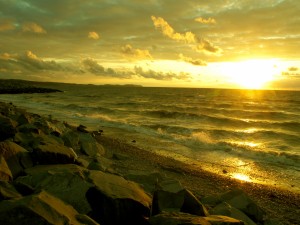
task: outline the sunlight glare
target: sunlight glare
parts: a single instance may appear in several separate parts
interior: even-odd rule
[[[276,60],[246,60],[248,61],[243,61],[229,64],[226,68],[224,72],[229,76],[230,81],[238,85],[242,88],[257,89],[263,88],[266,83],[270,81],[274,80],[277,73]]]
[[[232,174],[232,177],[239,180],[247,182],[251,182],[251,181],[250,177],[244,174],[239,173],[236,173]]]

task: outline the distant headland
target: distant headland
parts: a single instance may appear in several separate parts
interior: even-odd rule
[[[23,80],[7,79],[0,79],[0,94],[13,94],[32,93],[44,93],[63,92],[59,90],[51,88],[41,87],[41,82],[27,81]]]

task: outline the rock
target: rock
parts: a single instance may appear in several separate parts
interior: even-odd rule
[[[12,174],[3,156],[0,155],[0,181],[11,181],[13,176],[12,175]]]
[[[208,216],[209,214],[207,210],[195,196],[189,191],[183,188],[179,182],[175,180],[166,180],[161,182],[156,190],[153,195],[152,210],[152,215],[156,215],[164,211],[173,212],[183,212],[192,214],[200,216]]]
[[[130,157],[128,155],[120,153],[113,153],[112,158],[116,160],[126,160]]]
[[[229,204],[225,202],[218,205],[210,211],[212,213],[210,214],[218,215],[222,215],[230,217],[243,221],[245,224],[246,225],[256,225],[250,218],[241,211],[229,205]]]
[[[211,225],[209,222],[202,217],[197,216],[179,212],[164,212],[162,213],[149,218],[151,219],[149,221],[151,225],[197,225]]]
[[[22,115],[21,113],[17,119],[17,123],[18,121],[19,126],[22,125],[29,124],[33,122],[33,119],[31,115],[25,112],[22,113]]]
[[[238,209],[245,213],[245,214],[255,222],[258,223],[260,222],[263,223],[263,219],[266,214],[262,208],[261,208],[252,200],[241,190],[237,189],[238,190],[233,190],[226,193],[220,196],[220,199],[224,202],[226,202],[233,207]]]
[[[232,225],[243,225],[245,224],[241,221],[231,218],[223,216],[216,216],[202,217],[185,213],[179,212],[164,212],[162,213],[157,215],[153,217],[151,217],[149,221],[151,225]]]
[[[78,133],[75,132],[71,130],[70,130],[66,132],[61,135],[62,140],[63,140],[65,145],[74,149],[77,149],[79,144],[79,137]]]
[[[80,144],[81,148],[80,147],[81,152],[89,156],[93,156],[91,157],[98,155],[105,155],[105,151],[104,147],[100,144],[93,138],[91,134],[80,134],[79,139],[80,140]]]
[[[74,163],[76,158],[77,158],[77,154],[70,148],[59,144],[46,143],[43,145],[39,145],[35,148],[34,148],[32,156],[33,156],[33,159],[36,164],[63,164]]]
[[[79,166],[71,164],[67,164],[65,165],[44,165],[38,166],[25,170],[27,176],[19,177],[15,182],[22,188],[31,187],[36,191],[45,190],[49,193],[58,198],[71,205],[79,212],[85,214],[89,213],[92,210],[85,196],[88,189],[94,186],[86,181],[86,174],[88,174],[88,170]]]
[[[77,131],[84,133],[89,133],[86,129],[87,127],[83,125],[79,125],[77,128]]]
[[[66,204],[59,199],[52,196],[46,192],[44,190],[38,194],[24,197],[19,199],[13,200],[5,200],[0,203],[0,224],[8,224],[13,225],[26,224],[39,225],[37,224],[58,225],[80,225],[87,224],[81,222],[83,217],[80,217],[78,212],[71,206]],[[89,224],[94,225],[99,224],[89,218],[84,221],[89,221]]]
[[[41,130],[37,128],[34,124],[24,124],[22,125],[17,127],[18,132],[27,133],[41,134]]]
[[[19,198],[23,196],[18,192],[17,191],[13,185],[8,182],[2,181],[0,181],[0,201],[5,200],[17,198]]]
[[[126,179],[131,180],[138,183],[143,187],[145,191],[152,194],[155,191],[158,184],[159,183],[167,179],[166,176],[158,172],[154,172],[135,170],[130,170],[125,176]]]
[[[243,221],[237,220],[233,218],[225,216],[216,215],[212,215],[207,217],[202,217],[206,220],[212,225],[232,225],[230,224],[235,225],[245,225],[245,223]]]
[[[113,171],[114,169],[113,170],[113,165],[114,165],[112,161],[106,158],[101,156],[98,156],[89,164],[88,169],[93,170],[99,170],[105,172],[109,171]]]
[[[13,176],[13,178],[15,178],[21,174],[25,168],[32,166],[32,161],[30,155],[30,153],[22,147],[13,142],[9,141],[3,141],[5,142],[0,142],[0,155],[2,155],[5,159],[8,166]]]
[[[9,138],[13,138],[16,132],[17,122],[7,117],[3,116],[0,113],[0,141],[3,141]]]
[[[149,217],[150,211],[151,199],[138,184],[126,180],[122,177],[97,171],[90,171],[90,176],[89,174],[90,181],[96,186],[89,189],[86,196],[93,210],[91,216],[93,218],[101,224],[106,225],[122,225],[120,224],[140,225],[147,224],[145,217]]]

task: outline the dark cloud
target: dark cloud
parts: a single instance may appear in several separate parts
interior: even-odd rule
[[[106,68],[99,64],[95,59],[88,58],[83,60],[82,59],[82,64],[84,68],[84,69],[93,74],[99,76],[107,77],[126,78],[130,78],[130,77],[127,73],[119,71],[118,72],[115,70],[111,68]]]
[[[298,71],[298,67],[290,67],[286,70],[288,71],[284,71],[280,74],[282,74],[282,76],[291,77],[289,78],[296,77],[300,77],[300,73]]]
[[[149,78],[157,80],[175,80],[173,79],[180,80],[187,80],[191,79],[190,74],[182,72],[178,74],[177,73],[169,72],[166,73],[162,72],[155,71],[150,69],[151,70],[145,70],[141,67],[135,67],[134,70],[135,75],[137,75],[144,78]]]
[[[43,60],[39,58],[33,53],[30,51],[28,51],[23,54],[12,54],[4,53],[0,58],[0,67],[3,68],[9,69],[16,70],[16,69],[23,73],[29,72],[44,71],[62,71],[66,69],[52,60],[48,61]]]
[[[207,63],[204,61],[200,59],[195,59],[188,57],[184,56],[183,54],[179,54],[180,61],[181,60],[185,62],[189,63],[196,66],[207,66]]]

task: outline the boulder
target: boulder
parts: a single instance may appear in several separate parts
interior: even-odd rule
[[[91,216],[102,225],[122,225],[120,224],[140,225],[147,224],[145,217],[149,217],[150,211],[151,199],[138,184],[128,181],[121,177],[111,174],[104,173],[100,171],[90,171],[89,180],[96,186],[89,189],[86,196],[93,210]]]
[[[227,192],[220,196],[220,198],[222,202],[226,202],[231,206],[242,211],[243,212],[256,223],[263,223],[264,218],[266,214],[264,210],[260,207],[252,200],[241,190],[238,189]]]
[[[24,124],[17,127],[18,132],[24,133],[28,133],[41,134],[41,130],[38,128],[33,124]]]
[[[10,141],[3,141],[5,142],[0,142],[0,155],[2,155],[5,159],[8,166],[13,176],[13,178],[15,178],[21,174],[25,168],[31,167],[33,165],[30,154],[27,150],[15,143]]]
[[[225,202],[218,205],[211,210],[210,213],[216,215],[222,215],[230,217],[243,221],[245,224],[246,225],[256,225],[250,218],[241,211],[229,205],[229,204]]]
[[[0,181],[11,181],[12,179],[12,174],[3,156],[0,155]]]
[[[17,191],[13,185],[8,182],[2,181],[0,181],[0,201],[5,200],[17,198],[19,198],[23,196],[18,192]]]
[[[110,172],[115,170],[113,168],[114,164],[111,160],[106,158],[102,156],[98,156],[89,164],[88,169],[93,170],[99,170],[105,172]]]
[[[223,216],[216,216],[202,217],[185,213],[179,212],[164,212],[155,216],[151,217],[149,221],[151,225],[243,225],[245,224],[241,221],[231,218]]]
[[[33,118],[32,117],[29,113],[24,112],[18,116],[17,121],[20,127],[20,125],[22,125],[29,124],[33,122]]]
[[[81,152],[89,156],[91,156],[93,157],[97,155],[105,155],[105,151],[104,147],[100,144],[93,138],[91,134],[87,133],[86,134],[82,133],[79,137],[80,143],[80,148]]]
[[[65,164],[63,165],[42,165],[38,166],[25,170],[27,175],[19,178],[15,182],[19,189],[21,193],[24,188],[26,192],[30,187],[36,191],[45,190],[49,193],[58,198],[71,205],[79,212],[85,214],[89,213],[92,210],[85,196],[88,189],[93,186],[85,180],[88,172],[85,168],[75,165],[71,164]]]
[[[79,147],[79,137],[78,133],[71,130],[68,130],[68,131],[62,134],[61,137],[64,142],[64,146],[65,145],[74,149],[80,148]]]
[[[188,190],[184,189],[178,181],[174,180],[165,180],[158,184],[157,190],[153,193],[152,211],[152,215],[156,215],[164,211],[173,212],[183,212],[192,214],[200,216],[208,216],[209,214],[207,210],[195,196]]]
[[[9,138],[13,138],[16,132],[17,122],[11,119],[0,114],[0,141],[3,141]]]
[[[131,170],[126,174],[124,175],[126,179],[133,181],[140,184],[144,189],[146,191],[151,194],[156,190],[158,183],[162,182],[162,181],[167,179],[166,176],[156,171],[152,172],[147,171],[135,170]]]
[[[33,159],[36,164],[63,164],[74,163],[77,157],[77,155],[74,151],[74,150],[70,148],[60,144],[44,143],[46,144],[41,144],[34,148],[32,153]]]
[[[0,203],[0,224],[8,224],[13,225],[26,224],[37,225],[41,224],[50,225],[81,225],[85,224],[96,225],[99,224],[91,219],[87,219],[87,216],[82,217],[72,206],[66,204],[59,199],[52,196],[46,192],[43,191],[38,194],[25,197],[13,200],[5,200]],[[85,221],[89,221],[89,223],[82,223],[84,217],[85,217]]]
[[[207,217],[202,217],[206,220],[212,225],[232,225],[230,224],[235,225],[245,225],[245,223],[243,221],[235,219],[230,217],[218,215],[211,215]]]

